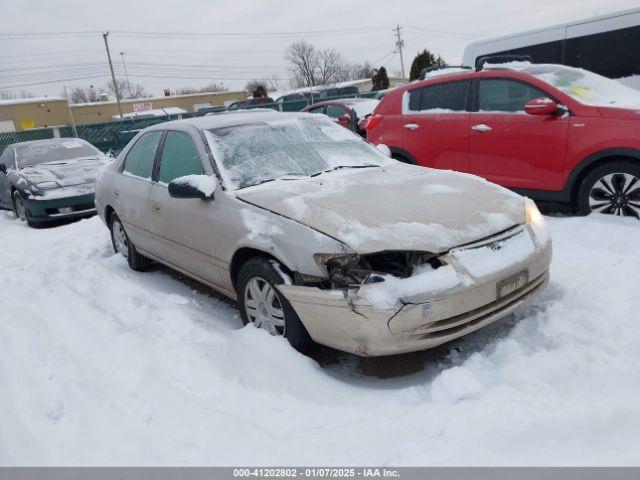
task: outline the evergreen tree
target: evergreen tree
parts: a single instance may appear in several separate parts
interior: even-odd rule
[[[381,68],[375,70],[372,79],[372,85],[373,83],[372,91],[384,90],[389,88],[390,84],[387,72],[384,66],[379,67]]]
[[[435,67],[444,67],[448,65],[446,63],[439,54],[437,57],[432,53],[426,49],[421,52],[417,54],[412,63],[410,71],[410,75],[409,80],[411,81],[419,79],[420,73],[424,68]]]

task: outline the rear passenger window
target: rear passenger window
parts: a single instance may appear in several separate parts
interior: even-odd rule
[[[135,144],[128,152],[124,162],[123,171],[135,176],[147,179],[151,178],[156,153],[159,141],[162,135],[162,131],[154,131],[145,134],[138,139]]]
[[[459,81],[427,86],[420,89],[411,90],[409,93],[409,110],[415,112],[438,109],[454,111],[467,111],[467,99],[470,81]]]
[[[199,175],[204,174],[204,170],[195,146],[190,136],[186,133],[174,131],[169,131],[165,138],[160,162],[159,181],[166,184],[177,178],[189,175]]]
[[[538,89],[521,82],[511,80],[489,79],[479,81],[478,100],[479,111],[508,112],[515,112],[524,111],[525,104],[532,99],[549,96],[547,94]]]

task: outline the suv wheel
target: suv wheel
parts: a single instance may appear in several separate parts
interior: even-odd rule
[[[110,228],[112,244],[115,252],[123,255],[127,261],[130,268],[136,271],[143,271],[147,269],[151,262],[148,258],[138,253],[134,246],[130,241],[118,216],[114,213],[112,213],[110,219]]]
[[[276,286],[285,283],[282,277],[272,264],[273,260],[256,257],[247,261],[242,267],[238,275],[237,288],[238,302],[243,323],[245,324],[253,323],[255,327],[266,329],[271,335],[283,335],[296,350],[304,353],[310,351],[315,344],[293,308],[286,299],[279,292]]]
[[[578,204],[580,212],[585,215],[594,212],[622,216],[634,217],[640,219],[640,165],[626,162],[613,162],[597,168],[588,175],[581,184],[578,194]]]

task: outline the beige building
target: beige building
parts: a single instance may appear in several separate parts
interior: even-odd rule
[[[22,131],[39,128],[68,125],[72,123],[71,114],[77,125],[112,121],[112,117],[119,115],[116,101],[109,101],[67,105],[66,99],[59,97],[34,98],[5,100],[0,100],[0,132]],[[179,108],[189,112],[194,112],[200,109],[213,106],[225,106],[235,101],[247,98],[247,93],[243,91],[235,91],[160,97],[121,101],[122,114],[137,112],[141,114],[148,110],[157,110],[165,108]]]

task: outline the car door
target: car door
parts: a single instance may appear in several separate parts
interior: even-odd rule
[[[416,161],[419,165],[443,169],[449,169],[464,172],[469,172],[468,153],[468,131],[469,113],[467,107],[467,102],[471,81],[465,80],[428,85],[407,91],[403,100],[402,115],[402,139],[403,147]]]
[[[158,247],[158,257],[168,263],[208,282],[219,283],[218,263],[215,257],[213,213],[215,209],[212,200],[174,198],[169,195],[168,184],[174,179],[189,175],[213,174],[211,168],[205,170],[204,149],[201,155],[191,135],[182,131],[169,130],[165,136],[154,178],[156,178],[151,188],[151,218],[152,228]]]
[[[469,159],[471,172],[488,180],[511,188],[561,190],[563,183],[563,176],[569,121],[569,115],[529,115],[524,110],[525,104],[534,98],[551,97],[548,93],[519,80],[501,78],[477,79],[474,88],[474,110],[471,114],[469,137]]]
[[[121,174],[114,177],[111,195],[115,211],[121,220],[129,237],[138,250],[145,253],[155,254],[154,241],[151,229],[151,218],[150,195],[152,173],[157,152],[163,131],[151,131],[140,136],[126,154],[122,167]]]
[[[8,146],[0,156],[0,165],[3,165],[0,169],[0,208],[10,209],[12,208],[10,188],[7,177],[8,173],[13,167],[15,157],[13,147]]]

